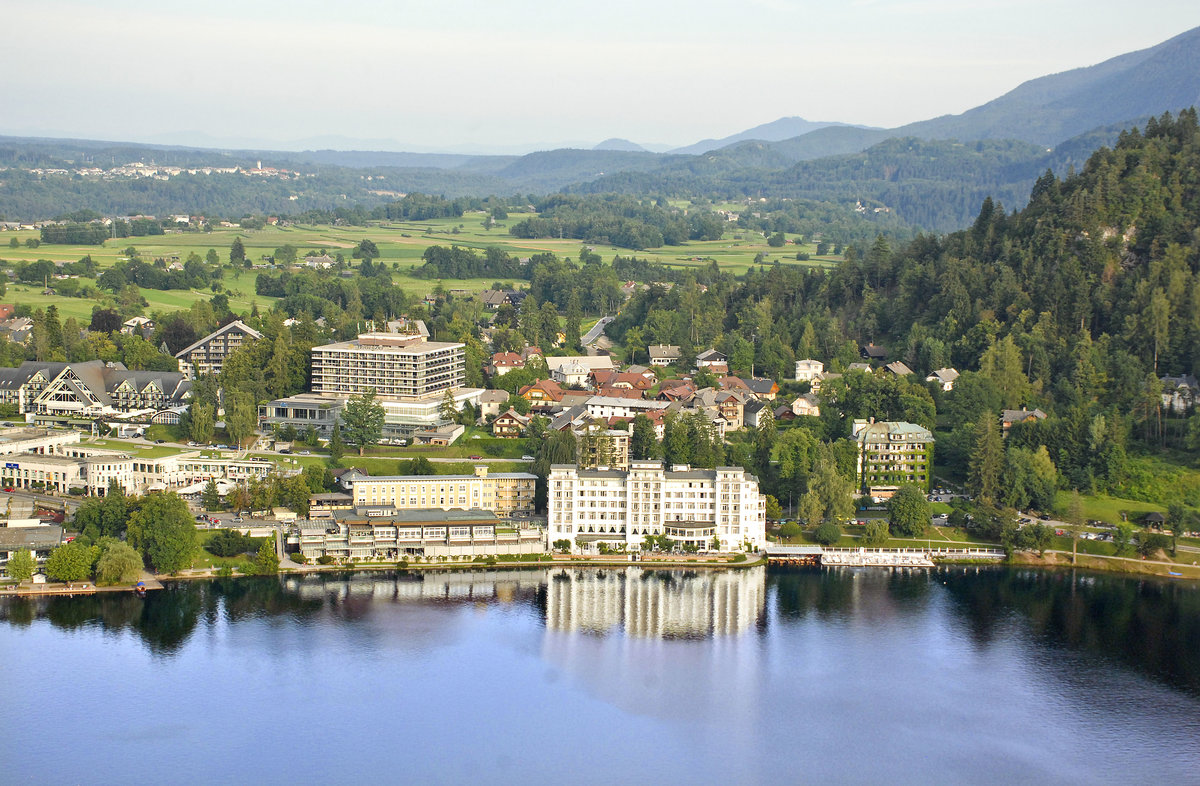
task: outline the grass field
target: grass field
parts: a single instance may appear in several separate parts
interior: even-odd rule
[[[1102,521],[1112,524],[1117,524],[1124,520],[1121,514],[1125,513],[1129,522],[1137,524],[1149,512],[1166,512],[1166,506],[1155,503],[1131,500],[1103,495],[1083,495],[1081,499],[1085,519]],[[1070,492],[1060,491],[1057,496],[1055,510],[1064,512],[1070,507]]]
[[[438,282],[413,277],[406,271],[419,264],[426,248],[433,245],[455,245],[479,249],[498,245],[521,257],[549,251],[561,257],[576,257],[583,243],[572,239],[517,239],[508,234],[507,227],[533,214],[514,213],[490,232],[482,227],[482,213],[420,222],[390,222],[367,227],[289,226],[257,230],[221,229],[203,233],[181,233],[107,240],[102,246],[43,245],[36,248],[25,248],[24,240],[39,237],[34,231],[0,233],[0,259],[10,262],[39,260],[75,261],[89,254],[103,269],[124,258],[123,249],[133,246],[143,259],[179,257],[183,261],[192,251],[203,257],[210,248],[227,261],[229,248],[236,236],[242,238],[247,258],[256,263],[287,243],[296,247],[302,256],[311,250],[327,252],[332,256],[340,252],[350,261],[350,251],[365,237],[376,243],[386,264],[397,266],[392,278],[396,286],[420,297],[431,292]],[[636,252],[607,245],[589,246],[607,262],[617,255],[634,256],[674,267],[700,267],[715,259],[722,269],[737,274],[745,273],[759,253],[766,254],[765,263],[811,266],[835,266],[841,258],[830,255],[815,257],[815,245],[771,248],[760,234],[732,229],[720,241],[696,241],[683,245]],[[41,295],[42,287],[11,284],[5,302],[25,303],[39,308],[54,302],[64,317],[89,318],[96,300]],[[223,286],[231,292],[230,305],[235,312],[248,312],[255,302],[262,309],[269,308],[275,299],[254,296],[254,280],[259,271],[240,270],[224,279]],[[143,289],[149,312],[185,309],[197,300],[212,298],[209,291],[160,291]],[[492,279],[445,279],[442,286],[477,292],[492,286]],[[813,255],[811,260],[799,263],[794,257],[799,250]],[[7,248],[5,242],[16,236],[20,246]]]

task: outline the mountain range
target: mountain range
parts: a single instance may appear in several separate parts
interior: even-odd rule
[[[1096,147],[1112,144],[1122,130],[1144,123],[1147,118],[1200,104],[1200,27],[1147,49],[1122,55],[1099,64],[1034,79],[985,104],[958,115],[948,115],[889,129],[785,117],[732,135],[662,152],[660,148],[613,137],[589,149],[569,148],[514,155],[318,149],[299,152],[199,148],[71,140],[0,137],[0,166],[33,167],[85,162],[95,166],[144,159],[175,165],[231,163],[312,169],[338,181],[339,199],[378,204],[387,193],[418,191],[456,195],[551,193],[559,190],[718,198],[771,197],[863,203],[898,213],[911,225],[944,232],[970,221],[983,196],[996,195],[1013,208],[1023,205],[1034,179],[1048,167],[1058,171],[1083,161]],[[0,185],[0,213],[23,216],[36,205],[11,201]],[[959,207],[934,215],[914,208],[930,198],[952,199]],[[354,184],[368,177],[337,172],[342,169],[366,170],[386,186]]]

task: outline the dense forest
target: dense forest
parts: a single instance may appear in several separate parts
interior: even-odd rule
[[[850,375],[822,395],[837,396],[844,419],[830,413],[824,426],[832,437],[846,433],[851,416],[902,417],[939,429],[939,460],[966,467],[993,436],[978,432],[999,408],[1040,407],[1051,417],[1015,431],[1009,445],[1033,452],[1044,446],[1069,487],[1143,496],[1150,479],[1133,477],[1124,456],[1129,445],[1185,447],[1198,439],[1162,410],[1160,376],[1200,373],[1200,217],[1200,129],[1193,109],[1174,118],[1165,115],[1121,136],[1114,148],[1097,151],[1079,172],[1062,180],[1049,171],[1037,179],[1029,206],[1010,215],[988,198],[970,228],[945,236],[923,235],[894,249],[882,236],[865,249],[851,248],[839,268],[827,271],[780,266],[753,269],[738,281],[727,275],[636,295],[607,331],[635,353],[652,343],[678,343],[687,352],[716,343],[730,356],[733,368],[788,377],[795,359],[820,358],[839,371],[858,358],[858,345],[874,341],[911,366],[918,381],[935,369],[951,365],[963,373],[952,395],[930,397],[923,384],[873,380],[870,375]]]

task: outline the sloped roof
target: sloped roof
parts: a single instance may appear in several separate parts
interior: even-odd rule
[[[197,348],[222,335],[233,330],[237,330],[254,339],[262,339],[262,334],[246,325],[241,320],[235,320],[220,328],[177,353],[175,357],[180,358],[188,354]]]

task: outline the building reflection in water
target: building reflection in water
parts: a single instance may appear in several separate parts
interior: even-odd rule
[[[763,615],[765,603],[765,568],[724,571],[651,570],[629,567],[614,569],[564,569],[551,572],[547,581],[545,608],[547,629],[559,631],[605,634],[619,630],[630,638],[698,638],[736,634],[756,627]]]

